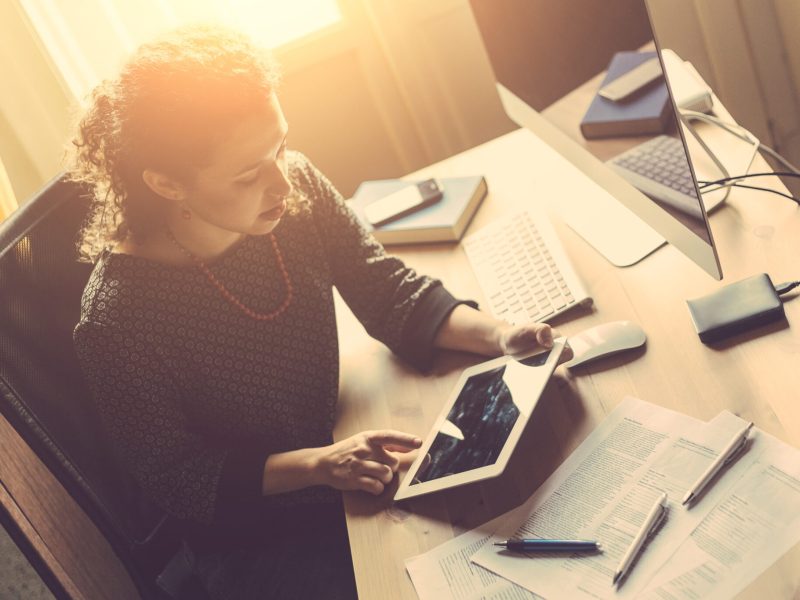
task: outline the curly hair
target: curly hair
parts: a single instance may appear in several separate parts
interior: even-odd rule
[[[263,109],[265,100],[274,92],[279,80],[278,68],[270,55],[241,33],[217,26],[191,26],[178,29],[138,48],[115,79],[105,80],[91,91],[89,106],[80,119],[74,140],[69,174],[72,179],[87,184],[93,192],[92,206],[79,238],[78,249],[82,260],[94,262],[106,246],[130,238],[140,243],[163,225],[164,201],[142,181],[142,172],[149,168],[167,174],[179,181],[190,181],[194,170],[205,165],[214,147],[241,118]]]

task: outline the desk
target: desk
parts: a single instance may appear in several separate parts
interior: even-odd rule
[[[683,300],[718,289],[719,285],[670,246],[663,247],[637,265],[624,269],[615,269],[563,224],[553,223],[596,303],[593,310],[569,314],[556,324],[565,335],[608,320],[631,319],[641,323],[649,337],[647,348],[628,363],[627,357],[613,358],[575,377],[560,368],[519,445],[506,474],[497,480],[414,500],[401,507],[392,506],[390,493],[377,499],[363,494],[346,494],[345,504],[360,598],[416,598],[403,567],[403,559],[425,551],[514,506],[529,496],[627,393],[707,420],[726,407],[791,445],[800,446],[800,397],[794,372],[800,361],[800,298],[787,302],[786,311],[792,329],[776,330],[766,337],[751,337],[717,351],[701,345],[693,329]],[[0,417],[0,502],[71,598],[138,598],[132,583],[106,541],[4,418]],[[370,428],[390,427],[425,435],[462,368],[481,360],[477,357],[454,353],[443,354],[431,373],[422,377],[396,360],[385,347],[370,339],[350,313],[338,303],[343,368],[337,439]],[[747,190],[734,190],[728,202],[710,218],[728,282],[766,270],[778,281],[800,278],[800,211],[788,200]],[[415,174],[440,176],[484,173],[491,191],[471,226],[472,231],[520,205],[536,204],[540,197],[530,192],[547,180],[530,158],[530,135],[521,129]],[[461,249],[454,244],[404,248],[400,255],[419,270],[442,278],[456,295],[483,300]],[[746,589],[741,598],[791,598],[800,594],[800,546],[795,547]],[[558,189],[541,192],[558,196]]]
[[[706,420],[727,408],[785,442],[800,447],[800,392],[795,374],[800,361],[800,297],[785,304],[790,328],[773,327],[768,335],[748,334],[716,350],[701,344],[693,328],[684,300],[716,290],[721,286],[671,246],[663,247],[633,267],[615,269],[567,227],[558,221],[553,224],[596,304],[592,309],[569,313],[553,324],[566,336],[607,320],[628,319],[639,322],[649,336],[646,350],[608,360],[575,376],[559,367],[517,449],[505,474],[498,479],[392,505],[390,492],[377,498],[357,493],[345,494],[345,508],[360,599],[416,598],[402,560],[425,551],[509,509],[528,497],[627,394]],[[338,440],[365,429],[390,427],[426,436],[461,368],[482,360],[478,357],[454,353],[443,354],[431,373],[421,376],[400,363],[381,345],[370,338],[340,301],[338,305],[342,359],[340,414],[335,434]],[[788,199],[737,188],[711,219],[727,283],[767,270],[776,282],[800,277],[800,211]],[[543,195],[560,193],[531,158],[532,133],[520,129],[416,173],[412,178],[484,173],[491,191],[467,233],[517,208],[539,204]],[[443,279],[455,296],[484,300],[459,245],[427,245],[402,248],[398,253],[411,267]],[[800,543],[744,590],[740,598],[792,598],[800,594]]]

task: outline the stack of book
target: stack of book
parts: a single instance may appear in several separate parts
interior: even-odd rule
[[[672,113],[669,94],[663,76],[620,101],[613,101],[599,94],[595,95],[580,124],[581,134],[587,139],[660,134],[666,131],[670,124]],[[606,76],[601,84],[600,89],[646,62],[657,57],[656,52],[645,52],[625,51],[616,53],[609,64]]]
[[[373,227],[364,216],[364,207],[373,201],[377,200],[416,182],[396,179],[365,181],[359,186],[351,200],[351,205],[364,225],[378,241],[385,245],[398,244],[411,244],[431,242],[452,242],[460,239],[488,191],[488,187],[484,177],[480,176],[442,178],[438,180],[443,189],[443,198],[437,202],[408,215],[377,227]]]

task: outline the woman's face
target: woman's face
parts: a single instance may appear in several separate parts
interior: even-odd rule
[[[192,184],[186,188],[182,203],[192,212],[192,219],[199,219],[212,226],[227,231],[252,235],[264,235],[274,229],[286,209],[286,198],[292,190],[288,177],[286,154],[286,138],[288,127],[277,99],[274,93],[265,105],[265,110],[240,122],[215,148],[208,164],[197,170]]]

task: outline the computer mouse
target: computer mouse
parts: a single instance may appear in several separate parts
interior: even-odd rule
[[[630,321],[614,321],[592,327],[568,338],[568,342],[574,353],[574,357],[564,365],[569,369],[597,359],[626,350],[639,347],[645,343],[646,335],[639,325]]]

